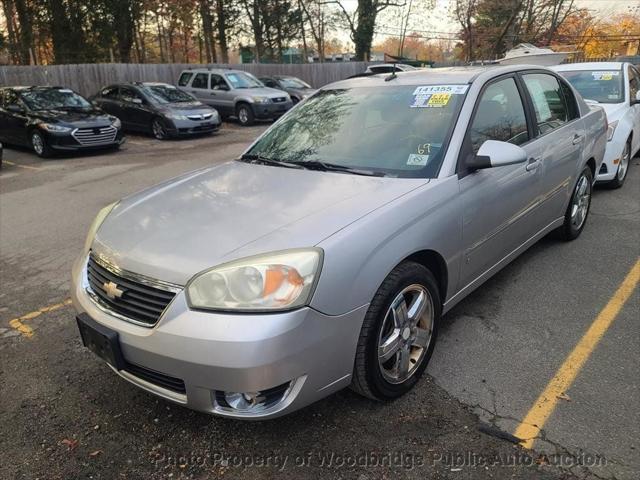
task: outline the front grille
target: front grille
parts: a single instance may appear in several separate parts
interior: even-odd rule
[[[210,114],[195,115],[187,116],[190,120],[197,121],[207,120],[211,118],[213,115],[213,113],[208,113]]]
[[[91,254],[87,264],[87,279],[90,287],[100,303],[109,310],[134,322],[146,326],[152,326],[156,324],[165,309],[175,296],[175,292],[164,289],[159,285],[150,285],[151,282],[143,282],[133,279],[131,275],[117,270],[100,261]]]
[[[124,370],[137,377],[148,382],[161,387],[178,393],[185,394],[186,390],[183,380],[137,365],[127,362]]]
[[[275,97],[277,98],[272,98],[272,101],[275,103],[283,103],[287,101],[286,97]]]
[[[117,133],[117,129],[112,126],[102,126],[104,127],[88,128],[80,128],[75,130],[72,134],[78,143],[83,146],[96,146],[114,143]]]

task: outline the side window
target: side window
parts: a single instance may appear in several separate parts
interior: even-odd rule
[[[265,84],[265,86],[273,88],[278,88],[278,84],[273,79],[269,78],[263,78],[259,79]]]
[[[637,98],[637,94],[640,89],[640,78],[637,73],[632,67],[628,67],[629,82],[630,100],[633,100]]]
[[[143,99],[138,92],[131,88],[125,87],[120,88],[120,94],[123,101],[131,103],[141,103]]]
[[[16,104],[20,105],[21,103],[19,96],[13,91],[11,90],[7,90],[5,91],[4,100],[4,106],[6,107],[10,105]]]
[[[193,74],[192,72],[183,72],[180,76],[178,81],[178,85],[183,87],[188,85],[190,79],[192,78]]]
[[[565,103],[564,96],[559,83],[555,77],[547,74],[527,74],[522,77],[533,102],[538,129],[540,134],[545,134],[567,123],[569,117]]]
[[[525,113],[521,98],[514,79],[508,78],[491,84],[486,88],[481,97],[469,133],[473,152],[477,153],[481,145],[487,140],[498,140],[520,145],[529,140]]]
[[[103,89],[100,94],[101,97],[113,100],[116,100],[118,97],[118,87],[116,86],[110,86]]]
[[[561,89],[563,94],[567,109],[568,113],[568,120],[572,120],[580,117],[578,106],[574,95],[570,87],[564,82],[560,80]]]
[[[208,82],[209,74],[205,73],[199,73],[197,74],[196,74],[192,82],[192,88],[207,89],[208,89]]]
[[[227,86],[225,81],[222,77],[222,76],[214,74],[211,74],[211,89],[214,90],[218,90],[222,88],[223,89]]]

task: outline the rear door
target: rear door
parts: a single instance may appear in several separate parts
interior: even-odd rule
[[[150,129],[153,113],[148,102],[140,93],[136,88],[129,86],[120,86],[120,96],[122,104],[123,116],[126,121],[129,128],[140,130]]]
[[[105,88],[97,95],[93,102],[100,108],[106,112],[119,118],[122,116],[122,112],[120,104],[119,93],[117,84]]]
[[[585,143],[585,132],[583,122],[579,116],[578,108],[574,96],[565,83],[550,73],[531,72],[522,74],[522,79],[527,91],[535,124],[535,139],[533,143],[539,147],[536,159],[539,163],[538,167],[542,175],[542,190],[540,200],[542,219],[549,223],[563,216],[569,198],[573,190],[574,184],[582,158],[582,149]]]
[[[463,207],[463,229],[464,257],[461,268],[460,287],[464,288],[485,273],[538,232],[541,228],[536,209],[536,203],[541,187],[541,173],[533,161],[539,154],[539,148],[531,144],[533,131],[527,119],[522,88],[515,75],[507,75],[491,81],[484,88],[478,99],[461,154],[460,165],[464,165],[464,160],[469,155],[475,155],[482,144],[487,140],[497,140],[516,144],[525,149],[532,164],[527,163],[469,171],[459,168],[459,184]]]
[[[234,103],[235,95],[232,91],[230,86],[223,76],[211,73],[211,88],[210,95],[212,99],[212,105],[222,113],[226,115],[231,115],[235,113],[235,105]]]
[[[209,73],[200,72],[202,73],[196,73],[191,82],[190,86],[187,90],[200,101],[206,104],[211,104],[211,98],[209,94]]]

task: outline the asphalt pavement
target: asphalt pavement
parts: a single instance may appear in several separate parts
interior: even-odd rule
[[[371,402],[346,390],[284,418],[263,422],[238,422],[193,412],[159,399],[123,381],[81,346],[69,300],[70,265],[82,248],[87,230],[99,208],[130,193],[188,171],[235,157],[265,128],[226,124],[218,135],[164,142],[133,135],[121,151],[41,160],[26,150],[5,148],[5,164],[0,173],[0,455],[0,479],[38,479],[291,478],[307,478],[524,479],[597,478],[635,479],[640,468],[639,364],[640,360],[639,296],[637,289],[631,293],[567,389],[552,400],[557,403],[529,450],[515,444],[512,436],[536,407],[539,397],[618,290],[639,258],[640,159],[634,159],[626,185],[620,190],[596,189],[587,226],[580,239],[568,244],[545,238],[447,314],[427,375],[409,395],[387,405]]]

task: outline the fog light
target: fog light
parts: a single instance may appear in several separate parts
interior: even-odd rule
[[[239,414],[246,413],[256,414],[264,411],[279,404],[287,395],[293,382],[288,382],[269,389],[253,392],[215,391],[215,406],[216,410]]]

